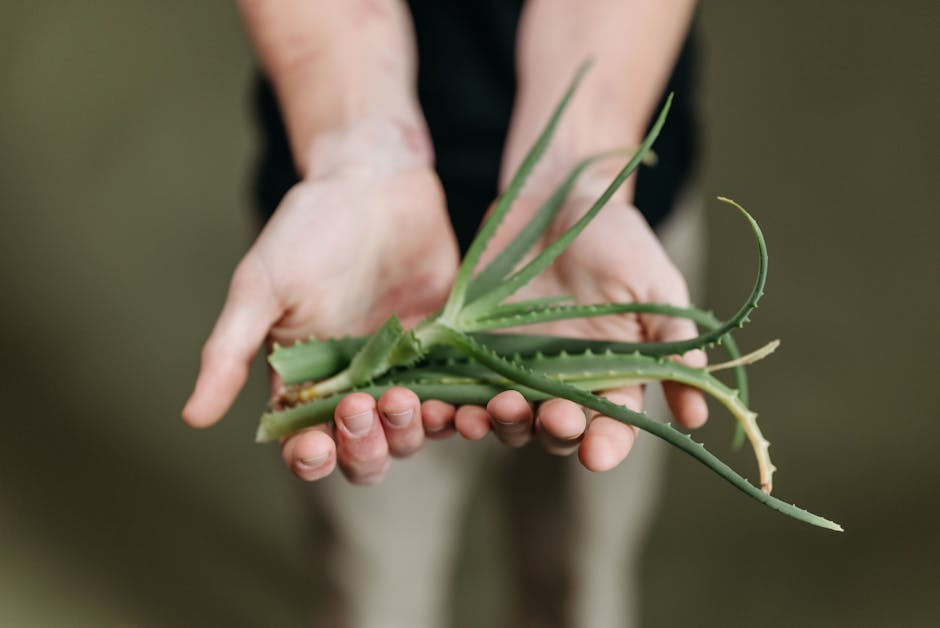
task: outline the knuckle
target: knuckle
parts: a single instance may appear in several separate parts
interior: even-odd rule
[[[251,253],[247,253],[237,265],[232,275],[229,286],[230,292],[236,293],[250,290],[257,284],[259,277],[260,270],[255,262]]]

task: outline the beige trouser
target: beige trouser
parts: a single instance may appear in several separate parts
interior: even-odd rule
[[[314,568],[318,578],[317,616],[323,626],[430,628],[445,626],[455,547],[470,490],[483,462],[500,464],[498,487],[510,514],[510,548],[518,606],[515,626],[570,626],[595,628],[635,626],[638,618],[637,570],[644,538],[652,520],[664,474],[663,442],[643,433],[624,463],[607,473],[590,473],[574,458],[552,458],[533,445],[520,451],[505,450],[493,440],[467,443],[458,437],[431,442],[413,458],[395,461],[384,483],[371,487],[350,486],[338,473],[310,487],[315,536]],[[687,278],[694,303],[702,303],[704,228],[699,203],[690,197],[682,200],[658,233],[669,255]],[[645,408],[651,416],[664,419],[670,416],[659,386],[647,386]]]

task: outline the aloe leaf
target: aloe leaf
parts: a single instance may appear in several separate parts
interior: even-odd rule
[[[760,475],[760,487],[769,494],[772,489],[772,479],[775,469],[769,454],[769,443],[762,434],[757,422],[757,414],[749,409],[741,400],[738,391],[728,387],[706,371],[689,367],[670,360],[659,360],[640,355],[636,355],[634,366],[637,381],[641,383],[649,381],[673,381],[697,388],[720,402],[731,413],[751,444]],[[605,360],[601,357],[594,357],[608,368],[610,380],[602,380],[603,375],[593,375],[592,385],[586,390],[597,391],[621,386],[626,372],[618,369],[617,360]],[[533,370],[540,373],[544,370],[538,359],[528,364]],[[570,376],[562,380],[578,385]],[[751,356],[757,360],[759,356]]]
[[[549,355],[563,352],[576,353],[591,350],[598,354],[607,351],[626,353],[639,351],[647,355],[660,356],[671,355],[665,343],[633,343],[538,335],[518,334],[496,334],[483,332],[470,334],[478,341],[504,356],[518,354],[525,356],[540,352]],[[697,324],[708,329],[717,329],[721,323],[711,313],[694,308],[673,308],[669,306],[672,310],[671,315],[688,318]],[[747,375],[743,365],[738,364],[732,367],[739,398],[746,407],[749,403],[749,388]],[[721,344],[732,361],[738,359],[741,355],[736,342],[730,334],[721,338]],[[430,353],[429,358],[438,360],[452,358],[453,354],[449,347],[437,347]],[[740,425],[736,424],[733,446],[738,450],[746,440],[746,435]],[[666,314],[665,310],[655,313]]]
[[[680,355],[693,348],[705,348],[720,340],[731,358],[728,368],[732,368],[741,400],[746,406],[749,401],[749,389],[743,363],[735,363],[740,356],[737,344],[728,332],[739,326],[734,319],[721,323],[710,314],[693,308],[680,308],[673,306],[643,303],[621,303],[617,304],[575,305],[524,309],[501,307],[491,316],[465,326],[476,332],[501,329],[567,319],[627,313],[648,313],[688,318],[710,330],[690,340],[669,342],[637,343],[621,343],[616,348],[620,351],[638,351],[654,356]],[[735,428],[732,440],[732,450],[739,450],[743,445],[747,436],[740,422]]]
[[[708,347],[720,339],[732,360],[739,358],[740,354],[736,343],[728,333],[739,325],[734,319],[721,323],[711,313],[692,307],[681,307],[664,304],[632,303],[557,306],[549,304],[540,306],[532,302],[532,306],[525,308],[516,308],[514,304],[502,305],[487,317],[463,326],[466,331],[480,332],[496,329],[501,329],[566,319],[614,314],[635,313],[655,314],[686,318],[710,331],[688,340],[671,342],[606,343],[608,347],[620,352],[640,351],[648,355],[661,356],[681,354],[691,349]],[[735,376],[743,403],[748,404],[748,390],[746,374],[742,365],[733,365]],[[499,339],[508,335],[489,335],[483,343],[494,347],[499,354],[519,353],[519,349],[508,352],[499,347]],[[756,283],[755,290],[762,289],[762,284]],[[533,340],[532,344],[538,347],[539,341]],[[574,350],[569,344],[565,350]]]
[[[362,348],[370,337],[347,337],[336,340],[303,342],[290,347],[277,347],[269,359],[286,385],[299,384],[332,375],[348,367],[351,360]],[[628,353],[642,350],[648,355],[658,355],[661,343],[635,343],[527,334],[496,334],[483,332],[471,334],[479,341],[502,355],[515,355],[529,356],[539,352],[550,355],[566,352],[574,354],[589,351],[600,353],[611,350],[620,353]],[[715,329],[720,324],[711,313],[694,308],[679,308],[666,305],[669,315],[685,317],[706,328]],[[446,344],[429,347],[426,357],[428,363],[438,363],[463,357],[461,353]],[[734,367],[737,388],[743,402],[747,405],[747,379],[742,364]],[[722,339],[722,344],[732,360],[740,356],[736,343],[730,335]],[[667,310],[658,310],[654,304],[635,304],[647,311],[666,314]],[[654,347],[658,350],[650,352],[650,347]],[[667,351],[661,351],[662,355],[668,355]]]
[[[361,385],[388,371],[392,367],[412,364],[423,356],[425,351],[413,331],[405,331],[396,315],[392,315],[375,334],[370,337],[351,360],[349,366],[332,377],[312,386],[312,392],[318,397],[348,390],[353,387]]]
[[[710,375],[709,371],[757,361],[770,353],[778,343],[774,342],[739,359],[702,369],[691,368],[671,361],[635,353],[621,354],[610,351],[598,354],[588,350],[578,354],[545,355],[537,353],[524,360],[525,366],[550,378],[569,383],[583,390],[594,391],[664,380],[675,381],[696,387],[720,402],[730,411],[747,435],[755,452],[763,488],[770,491],[774,468],[769,457],[767,444],[756,423],[756,415],[742,403],[738,394]],[[423,400],[430,395],[450,403],[486,403],[491,396],[508,389],[520,390],[531,401],[541,400],[545,395],[520,386],[511,380],[462,355],[460,360],[452,358],[439,363],[397,369],[374,382],[366,391],[377,396],[393,385],[402,385],[416,391]],[[333,409],[341,394],[324,397],[299,396],[307,402],[295,407],[266,415],[261,433],[276,437],[288,435],[289,431],[330,420]]]
[[[631,410],[573,386],[538,374],[519,364],[509,361],[457,330],[448,329],[446,333],[449,342],[475,360],[517,383],[554,397],[566,398],[605,415],[635,426],[656,436],[675,446],[700,462],[738,489],[764,505],[803,522],[835,531],[842,531],[842,527],[836,523],[774,497],[753,485],[687,435],[666,424],[658,422],[643,414]]]
[[[602,306],[585,306],[543,307],[527,313],[504,312],[493,306],[507,296],[501,292],[515,291],[518,287],[506,286],[517,277],[514,276],[496,290],[478,300],[482,313],[477,320],[472,321],[477,303],[471,303],[466,309],[464,315],[469,321],[461,325],[464,329],[478,331],[532,324],[560,319],[614,313],[639,312],[686,316],[701,325],[706,325],[705,318],[663,305],[658,306],[619,304],[610,305],[611,309],[623,308],[618,312],[605,312]],[[735,328],[743,326],[763,295],[767,275],[768,257],[766,243],[759,225],[745,209],[734,201],[725,197],[717,197],[720,201],[730,204],[738,210],[750,224],[758,247],[759,258],[758,273],[751,291],[741,308],[726,322],[695,338],[684,341],[660,343],[638,343],[617,346],[621,350],[638,350],[651,355],[682,354],[692,349],[703,348],[717,342],[724,342],[729,353],[734,358],[738,353],[737,346],[728,333]],[[742,367],[735,367],[735,375],[742,400],[747,405],[749,394],[746,376]],[[740,428],[736,428],[732,443],[734,449],[740,448],[746,436]],[[522,286],[532,277],[520,277],[521,271],[517,275]],[[557,251],[556,256],[565,248],[566,244]],[[661,119],[666,112],[664,107]]]
[[[275,345],[274,349],[268,357],[268,362],[286,385],[297,384],[307,381],[323,379],[348,367],[350,362],[365,343],[365,338],[351,337],[347,336],[343,338],[322,340],[313,339],[286,347]]]
[[[731,446],[732,450],[735,451],[740,450],[744,443],[746,439],[746,435],[743,430],[740,426],[736,426],[732,439]]]
[[[615,157],[625,154],[626,150],[613,150],[587,157],[575,165],[568,175],[504,250],[478,274],[472,280],[467,292],[467,300],[472,300],[496,286],[504,277],[510,273],[538,241],[564,204],[578,179],[588,167],[602,159]],[[651,150],[643,157],[643,164],[650,166],[655,165],[657,159],[655,153]]]
[[[501,306],[490,316],[461,325],[464,331],[471,332],[486,331],[538,324],[562,320],[624,314],[656,314],[668,316],[694,319],[696,310],[663,304],[630,302],[618,303],[555,305],[530,308],[529,311]],[[683,353],[673,347],[704,348],[738,326],[733,323],[725,322],[712,329],[708,333],[681,342],[659,342],[637,343],[645,348],[650,348],[654,355],[665,355]]]
[[[738,392],[729,388],[710,375],[709,371],[749,364],[765,357],[780,344],[775,341],[741,358],[702,369],[696,369],[664,359],[636,353],[619,354],[609,350],[599,354],[589,350],[576,354],[545,355],[538,352],[524,360],[525,366],[550,378],[569,383],[583,390],[595,391],[654,381],[676,381],[699,389],[719,401],[731,412],[751,442],[759,468],[762,488],[770,492],[774,468],[768,455],[768,444],[756,424],[756,415],[742,403]],[[544,395],[523,387],[461,354],[461,360],[450,358],[442,362],[397,369],[374,382],[367,392],[378,395],[393,385],[403,385],[416,391],[423,400],[430,395],[451,403],[485,403],[489,397],[507,389],[517,389],[533,402],[542,399]],[[299,396],[307,402],[296,407],[266,415],[261,432],[275,437],[287,435],[290,431],[328,420],[332,417],[332,410],[341,395],[335,394],[327,397]],[[524,359],[516,356],[516,362]]]
[[[348,367],[351,360],[371,336],[347,337],[337,339],[304,341],[288,347],[277,346],[267,359],[286,385],[298,384],[330,376]],[[518,353],[527,354],[543,351],[548,354],[564,351],[577,352],[589,349],[599,352],[609,348],[622,352],[637,351],[638,344],[534,334],[496,334],[483,332],[472,334],[479,340],[499,353],[505,355]],[[688,318],[703,326],[716,326],[719,322],[709,313],[689,307],[681,316]],[[441,360],[462,355],[447,345],[428,347],[428,360]],[[522,311],[530,304],[534,307],[570,297],[550,297],[500,306],[500,311],[512,312],[517,304]],[[721,342],[730,352],[731,346],[729,336]]]
[[[550,244],[526,265],[492,290],[478,298],[464,308],[460,315],[460,321],[472,320],[483,317],[498,304],[530,281],[540,273],[560,255],[594,218],[597,214],[608,202],[616,191],[641,163],[644,156],[650,149],[661,131],[672,102],[672,94],[669,95],[663,108],[649,132],[637,151],[586,213],[570,228],[556,240]]]
[[[742,402],[738,391],[730,388],[710,374],[709,369],[730,368],[737,364],[751,363],[765,357],[776,347],[777,343],[770,344],[731,362],[704,369],[690,367],[674,361],[645,355],[637,352],[618,353],[608,350],[602,353],[595,353],[589,350],[574,354],[563,352],[557,355],[535,354],[529,357],[513,356],[512,360],[546,377],[571,384],[583,390],[596,391],[655,381],[673,381],[697,388],[717,400],[729,410],[743,430],[751,444],[759,470],[761,487],[770,493],[775,468],[771,461],[768,450],[769,444],[761,432],[756,420],[758,416]],[[477,363],[451,359],[439,364],[415,367],[389,374],[389,378],[401,382],[430,383],[459,385],[473,383],[484,383],[510,388],[515,382]],[[451,401],[445,396],[443,401]]]
[[[704,390],[726,405],[736,417],[749,411],[742,407],[735,391],[729,389],[702,369],[691,369],[660,358],[653,358],[636,353],[620,354],[609,351],[595,353],[589,349],[573,355],[565,352],[555,355],[534,354],[526,358],[515,357],[551,378],[565,381],[585,390],[600,390],[638,383],[674,378]],[[452,357],[440,362],[395,369],[361,390],[377,396],[392,386],[399,385],[413,389],[422,399],[434,398],[453,403],[486,403],[494,394],[509,389],[521,390],[532,402],[542,399],[547,395],[521,386],[458,352],[459,358]],[[323,397],[313,397],[307,402],[288,409],[265,414],[263,432],[272,437],[285,436],[299,429],[331,420],[332,410],[346,392]],[[748,362],[758,358],[763,351],[745,357]]]
[[[575,298],[571,295],[561,295],[559,296],[552,296],[513,302],[502,305],[494,312],[493,317],[523,314],[534,312],[541,311],[549,307],[572,303]],[[483,320],[488,322],[491,318],[486,316]]]
[[[376,375],[376,371],[387,364],[388,357],[405,333],[405,331],[397,317],[392,315],[354,357],[348,369],[351,379],[356,383],[370,379]]]
[[[451,293],[442,313],[442,317],[446,320],[453,318],[463,307],[471,278],[482,254],[517,197],[536,164],[544,153],[556,129],[562,114],[589,67],[591,62],[587,61],[580,66],[571,82],[542,132],[520,165],[506,189],[500,196],[490,214],[471,244],[457,272]]]
[[[608,345],[622,351],[639,350],[652,355],[680,354],[691,349],[704,347],[713,342],[722,341],[733,357],[736,347],[727,331],[743,325],[763,294],[767,271],[767,251],[762,232],[753,217],[734,201],[719,196],[719,200],[735,206],[749,222],[755,235],[759,253],[759,266],[757,276],[751,292],[738,312],[721,326],[690,340],[671,343],[617,343]],[[298,383],[323,377],[340,362],[350,359],[349,355],[359,339],[347,338],[336,341],[305,343],[292,347],[276,349],[271,358],[272,364],[287,384]],[[650,306],[643,303],[632,307],[649,307],[648,312],[687,317],[704,326],[709,315],[688,308],[669,310],[670,306]],[[499,326],[491,320],[489,328],[482,323],[503,314],[513,314],[512,305],[502,306],[494,312],[483,312],[481,317],[471,318],[464,326],[471,329],[487,329],[509,326],[510,320]],[[748,398],[747,386],[742,369],[736,369],[739,389],[744,400]],[[532,303],[536,315],[546,315],[547,303]]]
[[[755,363],[767,357],[774,352],[781,344],[779,340],[774,340],[757,349],[747,354],[730,360],[726,362],[708,365],[705,370],[710,373],[723,370],[741,367]]]
[[[689,309],[662,304],[628,303],[588,305],[545,306],[528,313],[511,314],[500,318],[501,309],[491,302],[493,298],[505,298],[506,287],[520,272],[497,289],[473,303],[469,304],[461,318],[461,329],[469,331],[480,331],[566,319],[622,313],[648,313],[687,317],[699,322],[700,318]],[[720,196],[721,201],[729,203],[738,209],[751,225],[758,248],[759,258],[757,277],[750,293],[742,306],[730,319],[698,337],[684,341],[639,343],[632,345],[635,349],[653,355],[682,354],[692,349],[703,348],[719,341],[731,331],[742,326],[748,319],[749,314],[757,307],[766,283],[768,257],[766,244],[759,226],[750,214],[735,202]],[[578,223],[592,216],[589,211]],[[524,277],[526,283],[532,277]],[[562,241],[561,237],[552,246]]]
[[[743,325],[763,294],[767,268],[767,253],[760,227],[742,207],[730,199],[718,197],[737,208],[750,223],[759,247],[759,272],[750,296],[732,318],[722,324],[709,314],[694,309],[648,304],[562,305],[553,297],[500,306],[502,302],[550,265],[588,225],[647,154],[660,131],[671,104],[671,94],[640,148],[600,197],[574,225],[527,263],[521,263],[558,211],[576,179],[590,162],[579,164],[508,247],[475,279],[471,279],[482,255],[547,146],[565,108],[589,65],[583,64],[537,140],[479,232],[460,266],[447,304],[412,331],[405,331],[393,315],[372,338],[306,343],[290,348],[275,347],[270,363],[292,383],[286,402],[306,401],[298,406],[264,415],[258,434],[259,441],[269,440],[316,422],[329,421],[343,393],[358,389],[377,395],[397,383],[411,388],[422,398],[442,398],[458,403],[483,403],[501,390],[516,389],[533,401],[554,397],[565,398],[649,432],[681,449],[743,492],[771,508],[813,525],[841,531],[840,525],[770,496],[773,468],[754,414],[746,406],[747,388],[742,366],[763,356],[760,352],[741,357],[729,332]],[[681,431],[589,392],[631,381],[671,380],[694,386],[718,399],[735,415],[741,430],[755,448],[763,492]],[[476,338],[465,332],[624,312],[639,312],[687,317],[710,329],[696,338],[676,343],[625,343],[539,336],[476,334]],[[742,392],[728,388],[705,369],[692,369],[663,357],[707,346],[724,343],[732,359],[714,368],[734,368]],[[646,355],[570,356],[562,352],[575,347],[590,349],[642,350]],[[293,384],[331,374],[325,381],[297,387]],[[534,352],[526,358],[508,358],[493,349],[508,353]],[[454,361],[454,351],[479,363]],[[479,338],[491,338],[495,347],[486,347]],[[545,356],[547,351],[558,351],[558,356]],[[421,367],[412,366],[426,357]]]
[[[599,159],[617,154],[612,152],[588,157],[578,163],[547,200],[542,205],[506,248],[501,251],[471,282],[467,291],[467,300],[472,300],[494,288],[503,278],[511,272],[538,241],[563,206],[577,180],[585,170]]]

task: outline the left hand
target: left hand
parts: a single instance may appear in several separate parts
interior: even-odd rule
[[[555,295],[570,295],[583,304],[632,301],[689,305],[687,286],[640,212],[623,197],[614,198],[553,265],[522,289],[516,298],[527,299]],[[567,455],[577,451],[582,464],[591,471],[607,471],[622,462],[631,449],[638,429],[606,416],[586,417],[583,407],[564,399],[550,399],[534,409],[519,392],[508,391],[494,397],[485,407],[466,406],[457,410],[454,422],[457,431],[469,439],[483,438],[491,429],[501,441],[511,446],[522,446],[535,434],[549,453]],[[697,336],[696,325],[686,319],[648,315],[618,315],[560,321],[525,328],[524,332],[623,341],[677,341]],[[677,420],[688,429],[701,426],[707,420],[707,407],[700,391],[674,382],[664,382],[665,396]],[[587,191],[577,189],[546,234],[543,245],[555,239],[581,216],[601,192]],[[497,252],[536,210],[543,198],[520,197],[491,246]],[[606,397],[639,412],[642,408],[642,387],[637,385],[604,392]],[[679,359],[687,365],[700,367],[705,365],[704,351],[690,351]]]

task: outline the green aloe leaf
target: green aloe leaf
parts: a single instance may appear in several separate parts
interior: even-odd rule
[[[764,505],[796,519],[819,527],[842,532],[842,527],[836,523],[772,496],[749,482],[701,445],[669,425],[654,420],[647,416],[561,381],[554,380],[534,372],[522,365],[505,359],[461,332],[451,329],[447,335],[451,343],[470,357],[498,373],[520,384],[551,396],[565,398],[605,415],[635,426],[660,438],[678,448],[703,464],[738,489]]]
[[[544,153],[570,100],[590,66],[590,62],[585,62],[579,68],[561,100],[553,112],[546,126],[526,156],[504,192],[499,198],[490,214],[470,246],[458,270],[450,296],[442,314],[443,318],[449,319],[456,315],[463,307],[470,280],[484,250],[511,207],[538,161]]]
[[[545,269],[560,255],[594,218],[608,202],[616,191],[636,169],[652,146],[661,131],[671,106],[672,98],[671,93],[661,112],[638,150],[617,175],[601,196],[577,222],[556,240],[550,244],[531,261],[492,290],[467,305],[460,313],[460,321],[470,321],[485,316],[502,301],[513,294]]]
[[[491,290],[517,266],[542,236],[563,206],[578,179],[588,167],[600,159],[611,156],[617,153],[606,153],[586,158],[577,164],[552,194],[540,207],[525,226],[519,232],[516,236],[471,282],[467,292],[467,300],[472,300]]]

